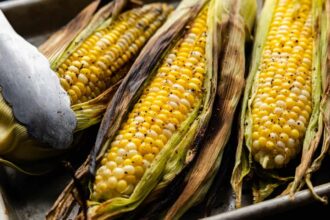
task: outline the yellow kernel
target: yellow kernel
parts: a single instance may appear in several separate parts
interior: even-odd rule
[[[149,154],[144,155],[144,159],[148,160],[148,161],[152,162],[155,157],[156,156],[152,153],[147,153]]]
[[[259,137],[258,141],[259,141],[260,146],[265,146],[267,141],[268,140],[264,137]]]
[[[269,135],[271,131],[268,129],[262,129],[258,132],[262,134],[261,135],[266,137],[267,136]]]
[[[110,152],[107,156],[108,160],[112,161],[116,159],[115,158],[117,157],[117,154],[113,152]]]
[[[266,146],[268,149],[273,149],[275,145],[274,144],[272,141],[267,141]]]
[[[180,70],[182,74],[185,74],[189,76],[190,77],[192,77],[192,71],[188,68],[184,68],[186,67],[183,68]]]
[[[75,92],[78,97],[79,97],[83,94],[82,93],[79,87],[75,85],[70,88]]]
[[[69,71],[67,71],[65,77],[69,77],[72,81],[72,83],[78,82],[77,81],[77,74],[73,72]]]
[[[288,117],[292,119],[297,119],[298,118],[298,114],[295,112],[291,111],[290,113],[289,111]]]
[[[179,120],[179,121],[183,121],[185,119],[185,115],[180,112],[181,111],[176,110],[172,112],[173,116]]]
[[[156,155],[159,153],[159,148],[157,147],[152,147],[151,150],[152,153]]]
[[[82,68],[80,71],[80,73],[86,76],[87,76],[92,72],[87,68]]]
[[[191,82],[188,83],[188,88],[195,91],[200,91],[200,87],[196,84]]]
[[[122,193],[126,190],[127,186],[127,182],[124,180],[119,180],[117,184],[116,189],[118,192]]]
[[[295,106],[295,101],[291,98],[287,98],[286,101],[286,106],[290,109]]]
[[[99,80],[95,74],[90,74],[89,79],[93,82],[95,83],[99,81],[97,80]]]
[[[72,64],[73,65],[79,69],[80,69],[82,65],[81,62],[80,62],[76,60],[77,61],[73,61]]]
[[[84,94],[86,90],[85,85],[83,83],[79,82],[78,82],[74,85],[77,86],[80,90],[82,94]]]
[[[149,128],[151,129],[158,133],[158,134],[162,133],[162,128],[158,125],[153,125]]]
[[[142,140],[138,138],[132,138],[131,141],[132,142],[137,146],[139,146],[142,142]]]
[[[289,136],[285,133],[281,133],[280,135],[280,139],[283,141],[287,141],[289,138]]]
[[[141,155],[134,155],[131,159],[133,164],[136,165],[142,165],[142,163],[143,159]]]
[[[77,102],[78,98],[78,97],[74,90],[70,89],[67,91],[69,95],[71,100],[71,104],[73,104]]]
[[[259,135],[259,133],[257,132],[253,132],[252,134],[252,138],[255,140],[256,139],[258,139]]]
[[[125,165],[132,165],[132,163],[131,159],[125,159],[123,163]]]
[[[310,114],[305,110],[303,110],[301,113],[301,115],[305,117],[307,120],[310,116]]]
[[[292,109],[292,111],[296,112],[298,115],[301,111],[301,110],[298,106],[294,106]]]
[[[133,175],[127,175],[126,174],[125,179],[127,182],[128,183],[135,184],[137,181],[135,176]]]
[[[126,139],[130,139],[133,138],[133,134],[131,133],[126,133],[122,136]],[[129,124],[128,126],[130,126]],[[128,144],[128,143],[127,142],[127,144]]]
[[[115,189],[117,185],[117,179],[114,177],[110,177],[107,182],[107,187],[110,189]]]
[[[284,125],[283,127],[283,131],[288,134],[292,133],[291,132],[291,127],[288,125]]]
[[[88,83],[88,79],[85,75],[81,74],[78,75],[78,80],[83,83],[86,84]]]
[[[151,148],[150,144],[144,142],[140,145],[139,149],[139,152],[142,154],[146,154],[151,152]]]
[[[68,81],[62,78],[60,78],[60,82],[62,87],[67,91],[70,89],[70,86],[68,82],[66,82]]]
[[[272,131],[276,133],[280,133],[282,129],[280,125],[276,124],[272,125]]]
[[[292,129],[291,134],[292,137],[296,139],[299,138],[300,135],[298,130],[296,129]]]
[[[135,174],[137,177],[141,177],[142,176],[144,172],[144,168],[141,166],[135,166]]]
[[[161,142],[162,140],[162,144],[164,147],[164,143],[165,145],[168,139],[168,137],[166,135],[162,134],[158,136],[158,138]],[[164,133],[164,130],[163,131]],[[157,146],[157,143],[156,144]]]

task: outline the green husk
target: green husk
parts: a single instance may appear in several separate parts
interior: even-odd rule
[[[313,185],[311,179],[311,175],[318,170],[321,166],[323,160],[329,151],[330,141],[330,90],[330,77],[329,73],[330,67],[329,57],[330,53],[329,49],[330,43],[330,0],[325,0],[322,14],[321,19],[321,42],[325,42],[321,46],[321,53],[323,58],[321,63],[323,88],[323,93],[321,103],[321,113],[323,117],[323,139],[321,151],[316,159],[312,163],[308,170],[308,172],[305,178],[307,185],[316,198],[317,198],[324,202],[327,202],[326,198],[321,198],[317,196],[313,189]]]
[[[157,186],[161,182],[160,189],[169,184],[174,176],[180,172],[190,160],[184,160],[194,155],[189,153],[194,151],[196,141],[200,139],[204,132],[211,114],[212,107],[215,94],[216,78],[216,73],[213,68],[217,60],[213,59],[213,53],[218,53],[218,45],[212,45],[210,40],[213,34],[209,34],[207,40],[207,74],[204,83],[204,94],[200,103],[189,116],[187,120],[183,122],[179,129],[171,138],[151,164],[131,195],[127,198],[118,197],[101,203],[93,201],[88,202],[89,207],[88,216],[91,219],[108,219],[129,211],[136,209],[140,204]],[[90,169],[93,175],[96,169],[94,161],[98,164],[106,151],[120,126],[130,111],[130,109],[136,102],[144,88],[155,74],[160,62],[167,52],[181,37],[184,33],[186,24],[188,25],[208,1],[188,0],[184,0],[178,7],[168,20],[149,41],[134,64],[118,90],[114,98],[111,102],[102,122],[94,150],[91,156],[92,163]],[[50,219],[55,219],[59,216],[69,216],[72,208],[78,204],[73,200],[71,195],[74,188],[71,183],[63,193],[47,217]],[[87,161],[78,172],[83,182],[87,184],[88,178],[87,166],[89,162]],[[86,189],[91,183],[85,185]],[[177,149],[178,154],[173,153]],[[210,13],[215,13],[211,9]],[[215,31],[211,28],[210,32]],[[183,159],[183,163],[179,160]]]
[[[231,128],[236,106],[237,106],[244,87],[245,61],[245,41],[250,39],[251,30],[254,22],[257,5],[255,1],[238,1],[215,0],[210,3],[215,13],[215,20],[217,20],[217,27],[219,30],[219,35],[214,37],[216,41],[221,42],[222,52],[219,58],[220,61],[219,66],[220,72],[217,93],[210,124],[208,129],[207,136],[201,144],[202,148],[196,162],[187,176],[185,180],[185,187],[179,197],[166,214],[165,219],[179,219],[189,208],[198,203],[205,197],[221,164],[223,152],[231,132]]]
[[[276,171],[268,170],[266,171],[271,174],[274,173],[271,178],[263,178],[263,176],[256,175],[256,170],[263,168],[255,164],[250,153],[252,141],[251,132],[252,127],[251,104],[258,85],[254,80],[256,73],[257,75],[263,49],[276,2],[268,0],[266,1],[258,23],[256,38],[252,58],[252,62],[243,100],[240,123],[239,142],[236,153],[236,160],[231,181],[232,186],[236,195],[236,206],[241,207],[242,188],[244,180],[247,176],[251,176],[254,180],[259,182],[254,189],[255,201],[262,199],[273,193],[276,188],[283,185],[283,179],[278,176]],[[322,133],[323,125],[323,118],[320,112],[320,103],[321,97],[323,72],[320,65],[321,64],[322,54],[320,54],[321,39],[319,30],[321,21],[320,16],[322,12],[322,7],[324,3],[322,0],[313,1],[313,7],[312,11],[313,15],[314,32],[316,33],[316,39],[314,42],[313,57],[312,88],[313,110],[306,132],[303,144],[303,148],[300,163],[297,167],[296,173],[289,174],[295,177],[292,184],[289,184],[289,188],[284,192],[290,192],[291,196],[298,190],[309,167],[314,153],[318,145]],[[287,178],[285,185],[290,181],[290,177]]]
[[[48,171],[53,165],[53,160],[65,151],[55,150],[46,147],[33,138],[28,136],[28,132],[26,127],[17,122],[14,117],[11,107],[6,103],[1,94],[0,95],[0,124],[1,128],[0,151],[0,163],[7,166],[11,167],[21,172],[32,175],[35,174],[42,174]]]

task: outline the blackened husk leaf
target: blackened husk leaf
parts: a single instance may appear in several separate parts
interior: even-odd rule
[[[276,2],[277,1],[266,1],[258,23],[256,38],[253,52],[251,68],[246,87],[242,106],[238,149],[237,147],[235,167],[233,171],[231,183],[236,195],[236,206],[241,207],[242,186],[246,176],[251,175],[254,180],[258,178],[258,189],[254,186],[254,194],[257,195],[256,201],[263,199],[268,195],[272,194],[277,187],[283,185],[282,177],[273,175],[273,182],[266,179],[259,175],[256,175],[256,169],[263,169],[259,166],[252,166],[253,160],[250,152],[251,140],[252,142],[251,133],[252,124],[251,109],[251,105],[257,86],[257,81],[255,81],[255,76],[258,70],[260,63],[263,49],[268,32]],[[321,61],[320,47],[321,43],[320,30],[320,15],[323,4],[322,0],[313,1],[313,7],[312,11],[315,37],[313,51],[312,92],[313,106],[313,110],[310,121],[308,125],[303,143],[303,147],[300,164],[297,167],[295,175],[292,172],[291,176],[295,178],[292,184],[288,184],[288,188],[285,190],[283,195],[289,192],[292,194],[299,189],[310,165],[313,155],[317,147],[323,130],[322,115],[320,112],[320,105],[322,85],[323,72],[320,65]],[[271,174],[274,172],[271,170],[266,170]]]
[[[216,65],[220,64],[219,81],[215,103],[209,128],[206,137],[201,146],[201,151],[198,156],[197,160],[185,181],[185,186],[183,191],[167,213],[165,219],[179,219],[184,213],[188,209],[203,199],[209,188],[218,170],[221,163],[223,151],[231,132],[232,123],[235,111],[244,87],[245,61],[245,39],[248,39],[253,25],[256,11],[256,1],[245,1],[237,0],[233,1],[219,0],[211,1],[210,9],[214,11],[216,23],[215,24],[216,31],[213,40],[222,46],[222,54],[217,59]]]
[[[91,156],[78,171],[77,176],[84,184],[86,192],[89,186],[87,182],[94,180],[90,177],[89,173],[94,174],[96,170],[96,166],[100,161],[120,126],[125,119],[131,108],[136,102],[144,88],[155,74],[160,62],[167,52],[184,33],[186,25],[193,20],[207,1],[185,0],[181,4],[168,20],[149,41],[137,58],[127,76],[123,81],[113,99],[110,103],[101,124],[96,143]],[[94,202],[89,203],[95,206],[90,210],[90,219],[97,218],[102,219],[112,217],[121,213],[135,209],[158,183],[161,179],[162,171],[171,155],[171,146],[178,143],[181,137],[192,131],[189,127],[193,122],[198,122],[197,126],[192,126],[197,135],[199,131],[195,128],[206,125],[210,115],[210,111],[213,101],[215,90],[215,80],[212,68],[208,70],[208,80],[204,82],[209,88],[205,89],[205,93],[199,109],[190,115],[196,119],[194,120],[189,118],[178,132],[173,136],[169,142],[158,155],[137,186],[130,198],[115,198],[100,204]],[[60,216],[78,216],[73,209],[80,206],[72,195],[75,191],[72,181],[62,194],[47,217],[49,219],[55,219]],[[91,164],[88,172],[88,165],[91,160]],[[199,110],[204,113],[200,115]]]
[[[70,181],[70,182],[63,191],[57,199],[50,211],[47,213],[46,218],[47,220],[68,219],[76,219],[78,215],[84,215],[88,211],[80,209],[86,204],[86,201],[88,198],[88,166],[90,162],[90,155],[76,172],[75,175],[77,181],[80,181],[81,185],[85,188],[81,190],[77,190],[76,186],[74,181]],[[83,196],[79,191],[83,191]]]

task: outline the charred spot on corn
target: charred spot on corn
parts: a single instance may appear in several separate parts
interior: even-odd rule
[[[285,0],[277,1],[268,33],[263,49],[259,66],[255,79],[255,90],[251,100],[252,129],[250,134],[252,139],[251,148],[251,152],[255,160],[259,162],[264,169],[276,168],[280,168],[284,166],[300,152],[302,144],[312,111],[313,106],[312,99],[312,74],[313,46],[314,36],[312,22],[312,1],[306,0],[297,1]]]
[[[62,86],[67,92],[71,100],[71,105],[82,103],[86,102],[95,98],[112,85],[119,81],[123,77],[123,73],[120,70],[134,59],[148,40],[153,34],[162,24],[171,10],[171,7],[164,4],[152,4],[139,8],[133,9],[122,14],[109,26],[98,29],[87,38],[74,52],[70,52],[70,56],[55,69],[60,80]]]
[[[206,64],[205,51],[207,26],[206,24],[208,8],[206,6],[188,28],[183,38],[179,40],[163,59],[160,66],[157,70],[155,75],[144,89],[139,99],[134,106],[111,143],[110,148],[104,156],[98,169],[97,170],[91,200],[100,202],[111,199],[115,197],[129,197],[151,164],[157,160],[157,155],[169,141],[195,108],[199,108],[198,104],[202,98],[204,81],[206,72]]]

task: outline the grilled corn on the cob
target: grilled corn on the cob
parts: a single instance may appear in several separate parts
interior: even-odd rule
[[[300,152],[302,144],[312,111],[312,70],[313,48],[313,40],[315,36],[312,32],[312,1],[308,0],[304,1],[292,1],[284,0],[277,3],[264,47],[258,71],[255,77],[256,88],[254,88],[251,108],[252,118],[252,142],[251,151],[255,160],[259,162],[264,168],[282,167],[286,164]]]
[[[59,58],[55,59],[52,68],[57,72],[62,86],[67,92],[71,100],[72,107],[76,114],[77,118],[77,131],[88,127],[100,121],[105,110],[106,105],[109,101],[109,96],[102,100],[104,96],[108,96],[108,89],[116,85],[123,77],[146,42],[162,24],[171,10],[171,6],[159,3],[155,3],[136,8],[123,13],[111,22],[108,20],[103,21],[86,39],[81,42],[80,36],[73,41],[74,47],[68,47],[68,50],[63,51]]]
[[[322,89],[320,63],[321,57],[319,53],[320,49],[319,17],[323,1],[299,0],[279,0],[275,1],[266,1],[258,26],[256,40],[253,53],[252,65],[245,93],[241,115],[241,127],[239,144],[236,156],[236,162],[232,178],[232,184],[237,194],[239,202],[243,178],[254,169],[264,170],[265,174],[260,176],[265,182],[259,185],[266,188],[255,190],[256,201],[268,196],[276,186],[290,180],[290,178],[283,178],[274,173],[269,169],[283,168],[303,150],[301,164],[305,174],[309,158],[304,154],[310,149],[315,149],[320,138],[319,126],[321,126],[320,103]],[[260,164],[261,168],[251,166],[252,159]],[[296,181],[299,182],[302,174],[297,168]],[[244,141],[248,150],[248,156],[243,148]]]
[[[87,38],[76,50],[72,51],[71,55],[61,64],[55,69],[60,79],[61,84],[70,96],[72,105],[85,102],[95,98],[122,78],[119,70],[131,62],[133,58],[137,55],[145,43],[160,26],[164,21],[169,11],[169,6],[162,4],[154,4],[152,5],[147,5],[141,8],[133,9],[122,14],[110,25],[95,31],[92,35]]]
[[[102,159],[101,167],[98,168],[94,187],[93,200],[100,201],[107,200],[118,196],[129,195],[131,194],[145,172],[158,154],[180,127],[201,101],[203,84],[206,70],[205,52],[206,34],[207,29],[206,21],[208,8],[206,7],[191,25],[185,36],[169,53],[165,58],[155,77],[151,81],[149,85],[145,88],[140,98],[133,108],[126,122],[124,122],[114,140],[110,145],[111,146],[109,150]]]

